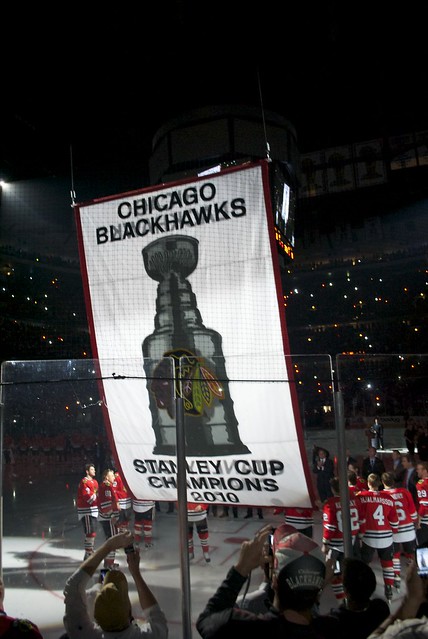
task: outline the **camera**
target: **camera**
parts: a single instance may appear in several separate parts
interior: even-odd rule
[[[341,569],[341,565],[339,559],[338,560],[339,553],[336,549],[330,548],[326,556],[326,559],[330,561],[334,561],[334,565],[333,572],[334,575],[341,574],[342,570]]]
[[[418,571],[418,575],[422,577],[428,577],[428,547],[416,547],[416,556]]]

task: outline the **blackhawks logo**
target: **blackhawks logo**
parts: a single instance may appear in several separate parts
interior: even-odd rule
[[[173,402],[175,397],[182,397],[184,401],[184,410],[189,415],[198,416],[202,415],[205,409],[211,407],[215,399],[223,400],[225,396],[223,389],[220,383],[206,365],[204,361],[186,349],[176,349],[165,353],[164,356],[173,358],[175,377],[175,390],[174,381],[171,377],[172,372],[168,361],[163,360],[154,368],[154,378],[151,385],[151,390],[155,396],[158,408],[166,409],[170,417],[174,417],[174,406]]]

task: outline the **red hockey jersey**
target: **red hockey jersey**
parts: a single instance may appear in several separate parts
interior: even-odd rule
[[[428,478],[420,479],[416,484],[417,491],[419,504],[418,513],[421,524],[428,526]]]
[[[37,626],[31,621],[27,619],[8,616],[4,611],[0,611],[0,637],[10,637],[11,639],[20,637],[27,639],[43,639],[43,637]]]
[[[97,495],[99,487],[98,482],[96,479],[85,476],[79,483],[77,493],[77,502],[78,518],[81,519],[88,515],[95,517],[98,517],[99,512],[98,507]]]
[[[114,485],[107,480],[105,480],[100,484],[98,493],[99,515],[100,519],[109,520],[113,515],[118,515],[120,510],[119,501],[115,491]]]
[[[323,528],[322,543],[341,552],[344,552],[343,537],[342,508],[340,496],[333,496],[324,503],[323,510]],[[357,498],[350,498],[350,522],[351,532],[353,539],[359,533],[361,516],[360,509],[360,504]]]
[[[393,533],[394,542],[401,543],[414,540],[416,537],[416,532],[415,525],[417,521],[417,514],[414,502],[410,491],[405,488],[397,487],[398,488],[385,489],[393,498],[397,513],[398,519],[398,531]]]
[[[207,515],[208,505],[204,503],[199,503],[187,502],[187,515],[188,523],[196,522],[197,521],[202,521]]]
[[[154,508],[155,506],[155,501],[153,500],[146,500],[134,498],[132,498],[132,507],[135,513],[142,513],[147,512]]]
[[[132,507],[132,496],[128,490],[120,474],[116,470],[115,475],[115,479],[114,486],[117,497],[118,497],[121,509],[126,510]]]
[[[373,548],[386,548],[393,544],[393,533],[398,532],[398,517],[394,502],[390,494],[384,490],[378,491],[367,490],[360,493],[359,497],[362,507],[362,538],[364,543]]]
[[[284,518],[284,523],[292,526],[298,530],[302,530],[314,525],[313,508],[288,507],[283,508]]]

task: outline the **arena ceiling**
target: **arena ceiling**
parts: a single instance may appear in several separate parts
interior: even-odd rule
[[[330,146],[428,128],[428,89],[424,26],[420,3],[412,2],[394,7],[389,3],[370,3],[365,0],[354,7],[338,1],[291,3],[268,0],[255,6],[242,2],[217,2],[207,6],[192,0],[168,0],[155,7],[146,2],[135,8],[120,5],[99,11],[75,8],[66,16],[36,6],[19,15],[12,7],[3,23],[2,52],[2,130],[0,138],[0,179],[19,180],[68,174],[71,169],[81,172],[127,170],[144,179],[154,134],[166,120],[192,108],[218,104],[248,104],[273,111],[291,120],[297,131],[299,147],[302,152]]]

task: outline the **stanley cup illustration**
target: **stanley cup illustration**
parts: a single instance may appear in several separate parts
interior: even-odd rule
[[[222,349],[222,339],[219,333],[204,326],[191,285],[186,278],[196,269],[198,261],[198,240],[190,236],[177,235],[158,239],[147,245],[142,251],[145,269],[148,275],[158,283],[155,322],[155,331],[144,339],[142,347],[152,421],[156,442],[153,452],[157,454],[176,455],[175,395],[183,397],[186,447],[186,455],[193,456],[229,455],[239,453],[251,453],[240,440],[237,421],[233,407]],[[173,374],[177,382],[174,387]]]

